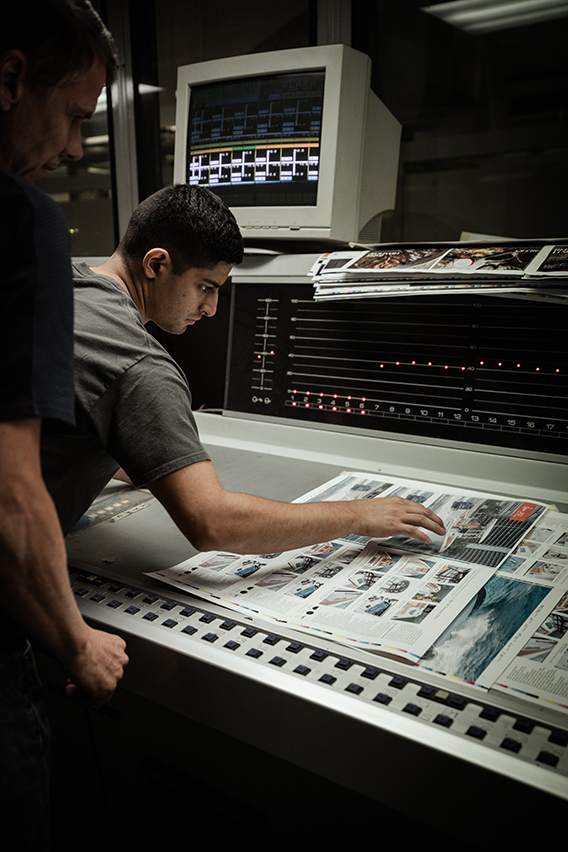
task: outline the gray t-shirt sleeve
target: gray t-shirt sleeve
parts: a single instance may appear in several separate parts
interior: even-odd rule
[[[154,353],[142,358],[116,379],[91,409],[89,417],[106,450],[126,472],[137,487],[146,485],[166,474],[203,460],[211,460],[198,438],[198,431],[192,411],[189,388],[181,369],[167,357],[162,358]]]

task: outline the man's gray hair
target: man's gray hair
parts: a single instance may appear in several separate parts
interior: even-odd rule
[[[116,51],[112,37],[99,16],[88,0],[13,0],[3,9],[0,30],[0,54],[8,50],[17,49],[25,55],[27,60],[26,81],[35,92],[43,93],[59,85],[75,81],[88,72],[96,60],[100,60],[107,70],[107,82],[112,82],[117,64]]]

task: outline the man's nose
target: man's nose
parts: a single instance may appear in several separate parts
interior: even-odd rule
[[[210,291],[206,293],[205,297],[201,305],[201,311],[204,316],[210,317],[214,316],[217,310],[218,300],[218,290],[215,289],[214,291]]]
[[[80,126],[72,127],[72,128],[69,134],[65,148],[62,154],[62,159],[73,161],[76,161],[81,159],[83,155],[81,132]]]

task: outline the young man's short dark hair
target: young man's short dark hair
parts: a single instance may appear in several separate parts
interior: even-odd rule
[[[100,60],[107,70],[107,82],[112,82],[117,63],[113,39],[88,0],[14,0],[3,9],[0,30],[0,52],[16,49],[21,51],[27,58],[26,81],[32,89],[40,93],[46,92],[56,86],[77,80],[90,70],[95,60]]]
[[[243,255],[242,237],[233,214],[220,198],[205,188],[183,184],[177,184],[160,190],[145,200],[135,209],[118,250],[126,263],[139,264],[149,250],[156,247],[166,249],[171,256],[174,275],[181,275],[190,268],[211,269],[219,263],[240,263]]]

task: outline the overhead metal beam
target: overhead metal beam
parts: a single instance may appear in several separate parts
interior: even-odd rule
[[[317,9],[317,45],[334,44],[344,44],[351,47],[351,0],[318,0]]]

